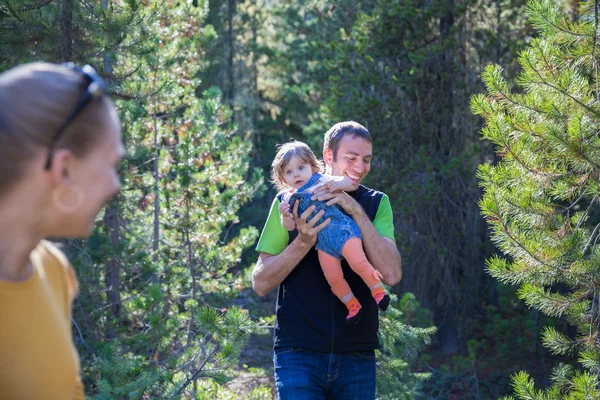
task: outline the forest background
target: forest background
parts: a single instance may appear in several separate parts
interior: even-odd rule
[[[73,333],[80,353],[87,397],[98,399],[188,398],[205,399],[272,399],[271,341],[275,293],[260,298],[251,291],[250,274],[257,255],[253,249],[275,193],[267,180],[276,145],[292,139],[305,140],[319,154],[324,132],[337,121],[356,120],[372,132],[375,158],[365,184],[388,194],[393,205],[397,244],[403,258],[403,281],[391,290],[398,296],[382,319],[378,398],[487,399],[505,395],[533,383],[510,375],[526,369],[542,389],[557,381],[554,366],[562,362],[581,369],[573,351],[562,357],[542,345],[544,326],[571,338],[577,334],[572,322],[520,300],[516,287],[499,282],[486,272],[496,251],[480,209],[483,192],[477,173],[478,164],[497,164],[506,154],[480,138],[480,133],[489,114],[470,107],[471,96],[487,91],[481,76],[489,64],[501,65],[506,85],[521,84],[519,54],[546,32],[529,19],[526,0],[355,0],[351,1],[197,0],[0,0],[0,72],[23,62],[42,61],[92,64],[106,80],[122,119],[127,156],[121,167],[123,191],[104,208],[90,240],[62,240],[76,269],[82,289],[73,309]],[[593,25],[594,13],[574,0],[540,1],[539,15],[561,19],[568,28],[585,18]]]

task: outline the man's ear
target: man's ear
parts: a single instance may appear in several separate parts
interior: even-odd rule
[[[323,149],[323,159],[327,166],[331,166],[331,165],[333,161],[333,152],[331,148],[327,147]]]

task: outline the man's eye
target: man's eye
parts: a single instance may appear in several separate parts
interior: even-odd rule
[[[370,164],[371,163],[371,159],[366,159],[365,158],[364,163]]]
[[[351,162],[355,161],[355,158],[352,158],[348,157],[347,160]]]

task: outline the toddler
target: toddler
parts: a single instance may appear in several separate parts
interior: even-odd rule
[[[332,191],[349,189],[352,184],[349,178],[321,174],[323,167],[312,151],[304,142],[292,141],[281,146],[272,163],[272,182],[278,190],[283,191],[282,201],[279,207],[282,224],[289,232],[297,228],[289,208],[298,200],[298,216],[310,206],[317,205],[311,217],[321,210],[325,211],[319,223],[330,217],[330,223],[318,233],[316,246],[321,267],[333,293],[347,306],[346,325],[354,325],[359,321],[362,307],[352,292],[343,275],[340,259],[345,258],[351,269],[359,275],[371,290],[372,296],[381,310],[386,310],[390,300],[381,282],[382,275],[369,263],[362,246],[362,239],[360,231],[354,220],[347,215],[335,204],[330,206],[319,200],[311,200],[314,190],[323,185]]]

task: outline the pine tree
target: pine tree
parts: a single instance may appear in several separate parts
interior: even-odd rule
[[[418,398],[421,393],[423,383],[431,378],[431,373],[413,372],[414,363],[418,355],[425,347],[431,343],[431,338],[435,332],[436,328],[431,326],[426,328],[411,326],[417,322],[410,319],[410,315],[415,315],[424,311],[411,293],[406,293],[398,300],[394,294],[390,306],[385,314],[381,316],[379,333],[383,348],[378,352],[377,363],[377,392],[376,399],[381,400],[410,400]],[[426,324],[430,325],[429,317],[427,319]]]
[[[595,399],[600,397],[599,282],[600,249],[597,245],[600,219],[598,204],[600,193],[600,139],[597,132],[600,127],[600,110],[598,80],[598,1],[582,3],[578,19],[574,22],[571,16],[563,15],[559,6],[549,0],[535,0],[528,3],[529,19],[540,33],[519,56],[522,71],[516,88],[511,87],[504,78],[502,68],[497,65],[487,67],[483,75],[488,93],[474,96],[471,102],[473,111],[486,119],[481,135],[494,143],[500,161],[496,165],[486,164],[480,166],[478,174],[485,192],[479,206],[492,228],[492,240],[507,257],[495,256],[488,260],[487,267],[490,274],[503,282],[519,286],[518,296],[529,306],[549,316],[564,318],[576,329],[576,334],[570,336],[551,327],[544,328],[542,339],[544,346],[556,355],[576,354],[584,370],[576,371],[574,366],[560,365],[554,369],[551,387],[544,391],[536,390],[534,381],[525,371],[513,376],[514,399]]]

